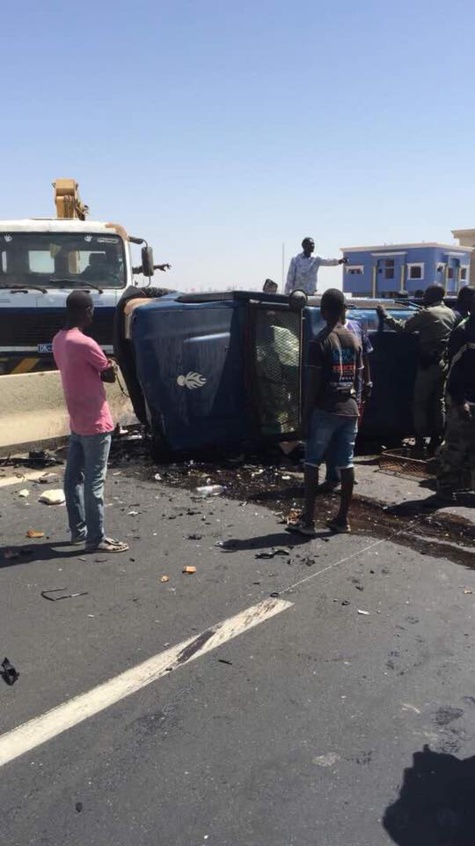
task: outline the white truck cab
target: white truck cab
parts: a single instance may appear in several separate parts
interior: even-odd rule
[[[107,354],[112,353],[112,341],[115,307],[125,289],[134,283],[130,244],[146,244],[143,239],[129,237],[120,224],[67,218],[63,219],[32,219],[0,221],[0,373],[17,373],[54,367],[51,352],[52,338],[64,323],[64,310],[67,297],[72,290],[85,290],[91,294],[96,308],[91,334],[101,345]],[[146,245],[142,249],[142,264],[136,271],[150,277],[153,273],[153,258],[150,248]]]

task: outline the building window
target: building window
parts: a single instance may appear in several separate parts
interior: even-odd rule
[[[468,266],[461,266],[460,271],[460,281],[462,282],[466,282],[468,278]]]
[[[387,259],[385,262],[385,280],[394,279],[394,266],[395,264],[394,259]]]
[[[408,269],[408,280],[422,280],[424,277],[424,263],[412,263],[407,265]]]
[[[364,266],[362,265],[347,265],[346,268],[346,273],[350,275],[362,275],[364,272]]]

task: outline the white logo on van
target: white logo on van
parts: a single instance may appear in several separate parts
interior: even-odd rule
[[[179,375],[177,378],[177,384],[181,387],[185,387],[191,390],[203,387],[206,384],[207,380],[203,375],[195,372],[190,371],[186,375]]]

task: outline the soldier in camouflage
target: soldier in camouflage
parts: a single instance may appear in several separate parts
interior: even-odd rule
[[[475,290],[471,296],[469,316],[454,329],[450,338],[448,351],[450,366],[447,387],[447,412],[445,440],[437,458],[437,470],[438,492],[443,498],[454,499],[456,490],[463,488],[475,489]]]
[[[389,315],[384,306],[380,305],[376,309],[379,315],[389,327],[396,331],[410,333],[419,332],[419,355],[418,368],[414,390],[413,407],[413,414],[416,439],[416,448],[423,455],[426,448],[425,437],[430,436],[428,451],[429,455],[433,455],[442,442],[445,422],[445,408],[444,397],[447,374],[446,352],[450,334],[456,322],[456,317],[452,309],[443,303],[445,292],[442,285],[435,283],[428,286],[424,293],[423,308],[407,320],[399,320]]]

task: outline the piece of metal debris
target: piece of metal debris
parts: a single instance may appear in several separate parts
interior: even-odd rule
[[[50,601],[55,601],[87,595],[89,591],[78,592],[70,594],[64,594],[65,588],[60,588],[56,589],[45,590],[41,591],[41,596],[46,599]],[[59,593],[63,594],[54,596],[50,594],[57,594]]]

